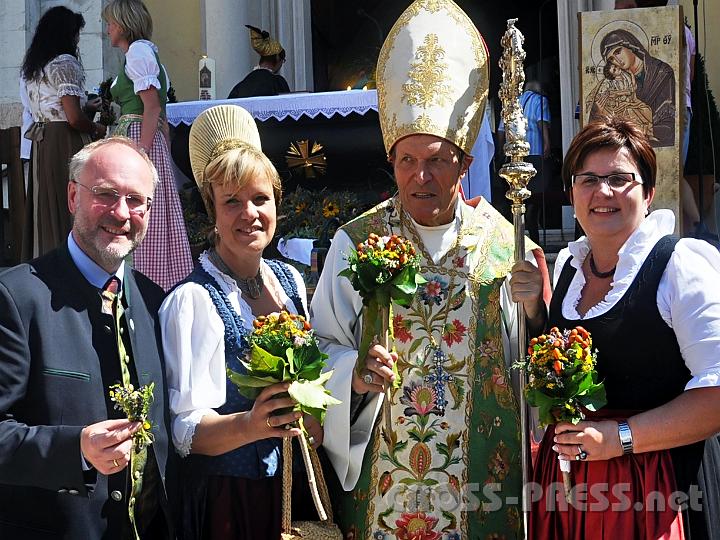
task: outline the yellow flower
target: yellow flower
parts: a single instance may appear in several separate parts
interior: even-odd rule
[[[337,204],[332,201],[327,200],[324,201],[322,213],[325,218],[335,217],[341,211]]]

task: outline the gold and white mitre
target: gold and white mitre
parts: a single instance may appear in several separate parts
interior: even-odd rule
[[[468,16],[451,0],[415,0],[395,23],[383,45],[378,60],[377,75],[378,106],[385,148],[388,153],[399,139],[412,134],[428,134],[447,139],[469,154],[480,130],[488,94],[489,78],[488,53],[484,40]]]

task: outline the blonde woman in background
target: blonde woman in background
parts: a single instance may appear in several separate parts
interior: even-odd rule
[[[176,189],[169,150],[165,111],[169,78],[159,59],[157,46],[150,41],[153,25],[151,17],[145,5],[139,0],[110,0],[103,10],[103,17],[107,24],[107,30],[112,46],[119,48],[125,55],[123,68],[111,86],[112,98],[121,106],[121,116],[115,134],[125,135],[133,140],[146,152],[157,168],[160,180],[155,193],[147,236],[134,255],[134,266],[167,291],[189,274],[193,265],[180,202]]]

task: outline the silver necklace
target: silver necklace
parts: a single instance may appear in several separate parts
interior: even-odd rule
[[[252,299],[258,299],[262,292],[264,285],[260,267],[256,276],[248,278],[242,278],[236,275],[221,258],[215,249],[209,250],[209,257],[212,263],[222,272],[234,279],[243,294],[248,296]]]

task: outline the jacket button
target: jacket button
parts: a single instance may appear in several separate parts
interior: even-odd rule
[[[103,330],[104,328],[105,333],[110,334],[112,330],[110,326],[108,325],[104,325]]]
[[[114,501],[118,502],[122,500],[122,494],[121,492],[117,490],[113,490],[111,493],[111,497]]]

